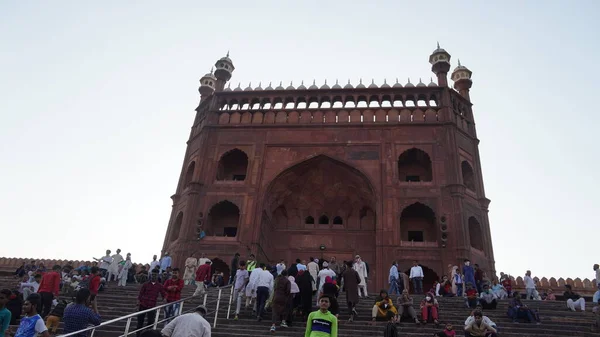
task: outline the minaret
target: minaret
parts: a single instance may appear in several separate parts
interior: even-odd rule
[[[439,46],[439,42],[437,45],[437,49],[433,51],[429,58],[429,61],[432,66],[432,72],[436,74],[438,81],[438,85],[443,87],[447,87],[448,85],[447,75],[450,69],[450,63],[451,55]]]
[[[211,68],[211,72],[204,75],[200,80],[200,86],[198,90],[201,96],[201,102],[205,100],[207,98],[212,95],[212,94],[215,90],[215,88],[217,81],[217,77],[213,74],[213,70]]]
[[[215,64],[216,69],[215,71],[215,75],[217,79],[216,84],[215,91],[221,91],[224,89],[226,82],[230,80],[232,76],[232,72],[233,72],[235,68],[229,56],[229,51],[226,56],[218,60]]]
[[[460,95],[470,101],[470,97],[469,92],[472,85],[472,79],[471,81],[472,72],[466,67],[461,65],[460,60],[458,60],[458,66],[454,70],[452,74],[452,79],[454,82],[454,88],[459,91]]]

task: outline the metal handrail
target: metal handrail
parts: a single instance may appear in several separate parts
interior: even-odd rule
[[[75,336],[82,333],[92,331],[90,337],[93,337],[96,329],[127,319],[124,334],[121,336],[128,336],[128,335],[148,328],[151,324],[155,330],[159,322],[160,323],[171,319],[183,313],[183,303],[192,299],[199,298],[201,295],[192,296],[172,302],[167,303],[148,309],[136,312],[104,322],[98,325],[89,327],[78,331],[60,335],[57,337],[66,337]],[[132,318],[145,313],[151,312],[156,311],[157,312],[153,323],[136,330],[129,332]],[[179,309],[177,314],[171,317],[160,320],[160,310],[168,306],[172,306],[176,304],[180,304]],[[232,285],[227,285],[219,288],[217,299],[215,300],[217,304],[214,317],[213,327],[216,327],[219,303],[221,298],[222,290],[231,287],[233,288]],[[203,304],[206,307],[207,301],[208,291],[203,294]],[[214,312],[207,312],[207,316]],[[192,309],[185,312],[190,312],[194,309]],[[209,302],[213,303],[214,301]]]

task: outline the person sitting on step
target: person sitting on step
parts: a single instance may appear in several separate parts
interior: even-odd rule
[[[507,314],[509,318],[511,318],[514,323],[517,323],[519,318],[520,319],[522,318],[527,320],[527,322],[531,323],[535,321],[534,315],[531,309],[528,308],[527,305],[523,304],[521,300],[521,296],[519,292],[515,291],[513,294],[513,299],[509,302]]]
[[[483,316],[480,311],[476,311],[473,316],[474,318],[469,324],[465,326],[465,337],[497,337],[497,330],[493,327],[487,324],[483,320]]]
[[[475,308],[478,302],[478,294],[476,289],[474,288],[472,283],[468,283],[466,284],[465,297],[465,306],[472,309]]]
[[[434,337],[453,337],[456,335],[456,331],[453,329],[453,325],[450,323],[446,323],[445,328],[443,331],[439,332],[434,334]]]
[[[567,299],[567,305],[568,309],[572,311],[576,311],[576,309],[580,309],[583,313],[585,310],[585,299],[578,294],[572,291],[572,286],[567,284],[565,286],[565,291],[563,295],[564,298]]]
[[[497,279],[494,279],[493,284],[491,287],[491,289],[497,297],[499,299],[506,299],[508,296],[506,289],[504,289],[503,285],[499,283]]]
[[[474,315],[475,315],[476,312],[481,312],[482,316],[483,322],[497,330],[498,329],[496,323],[494,322],[487,316],[483,313],[483,309],[481,305],[477,305],[476,309],[472,311],[469,317],[465,320],[464,325],[467,326],[472,323],[475,319]]]
[[[426,297],[422,300],[420,306],[422,318],[422,323],[425,324],[431,319],[435,325],[439,324],[438,318],[439,319],[438,313],[439,305],[433,293],[427,293]]]
[[[398,297],[397,302],[397,308],[398,314],[396,319],[397,323],[401,321],[402,317],[407,317],[415,321],[416,325],[420,323],[417,317],[416,311],[413,306],[413,298],[409,294],[408,289],[404,289],[401,296]]]
[[[480,293],[480,297],[479,301],[481,305],[484,309],[496,309],[498,303],[496,294],[489,288],[489,285],[485,284],[482,286],[483,290],[481,294]]]
[[[372,309],[372,321],[373,323],[378,319],[389,321],[393,321],[396,316],[398,312],[393,304],[393,301],[389,298],[387,290],[382,289],[379,295],[376,299],[375,304]]]

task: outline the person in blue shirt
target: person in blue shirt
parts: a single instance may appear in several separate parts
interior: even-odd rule
[[[101,322],[101,318],[98,312],[97,305],[97,301],[92,301],[90,291],[84,288],[79,290],[76,296],[75,303],[69,305],[65,308],[63,316],[63,324],[64,322],[63,334],[75,332],[86,328],[90,325],[99,325]],[[87,332],[76,335],[82,337],[88,336]]]
[[[171,261],[172,263],[171,257],[170,257],[168,252],[165,252],[163,257],[161,258],[160,263],[160,273],[161,273],[167,269],[169,267],[171,267]]]
[[[34,337],[38,336],[45,337],[51,337],[42,318],[37,312],[37,308],[41,305],[41,296],[36,293],[33,294],[29,295],[23,305],[23,311],[26,315],[21,318],[20,324],[14,337]]]
[[[471,283],[475,287],[476,283],[474,275],[474,270],[472,266],[470,264],[470,260],[466,259],[464,260],[463,273],[464,277],[463,278],[463,283],[466,284]]]
[[[11,320],[12,315],[10,311],[6,308],[6,304],[7,304],[12,293],[9,289],[2,289],[0,292],[0,337],[5,337],[5,332],[8,328]]]

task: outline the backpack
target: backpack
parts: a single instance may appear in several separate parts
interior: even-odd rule
[[[398,337],[398,330],[395,324],[393,323],[388,323],[385,327],[384,333],[384,337]]]

